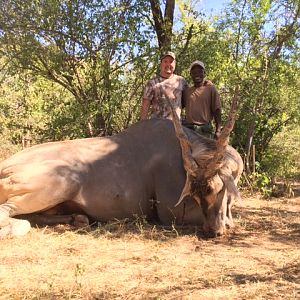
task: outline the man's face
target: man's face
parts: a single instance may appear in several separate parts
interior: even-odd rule
[[[193,67],[192,68],[190,72],[192,79],[195,85],[198,85],[202,83],[204,79],[205,75],[205,71],[201,66],[197,65]]]
[[[162,59],[160,64],[161,76],[168,78],[174,73],[176,65],[176,61],[170,56],[167,56]]]

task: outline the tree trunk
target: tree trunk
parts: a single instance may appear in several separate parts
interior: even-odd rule
[[[173,21],[175,5],[175,0],[165,0],[165,6],[164,17],[161,9],[159,0],[149,0],[151,5],[151,9],[153,17],[154,23],[153,25],[157,36],[159,48],[162,53],[171,49],[172,35]]]

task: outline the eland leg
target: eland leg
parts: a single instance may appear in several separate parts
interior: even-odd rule
[[[44,211],[66,201],[71,200],[77,195],[80,188],[80,181],[76,174],[68,165],[64,165],[56,161],[37,162],[35,167],[29,164],[18,166],[13,166],[2,171],[3,177],[0,181],[0,198],[1,202],[0,209],[0,235],[2,238],[6,236],[18,236],[26,234],[30,229],[30,223],[26,220],[15,219],[14,216]]]
[[[26,234],[30,231],[31,227],[30,223],[26,220],[21,220],[15,219],[10,217],[11,209],[9,205],[3,204],[4,205],[0,205],[0,239],[9,236],[15,237],[22,236]]]

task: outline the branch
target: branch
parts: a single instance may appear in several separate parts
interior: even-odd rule
[[[290,38],[296,34],[297,30],[299,30],[299,25],[297,24],[300,14],[300,5],[298,5],[296,12],[292,21],[289,25],[285,26],[283,30],[280,31],[283,33],[280,33],[277,35],[278,41],[273,52],[270,56],[274,58],[274,59],[278,58],[282,50],[284,43]]]
[[[156,32],[158,40],[159,48],[162,48],[163,43],[164,39],[163,18],[159,3],[159,1],[153,0],[148,0],[150,1],[152,13],[154,21],[154,28]]]
[[[194,25],[192,24],[189,29],[188,32],[187,38],[184,46],[179,56],[180,58],[181,54],[185,53],[188,47],[189,43],[192,38],[193,34],[193,27]]]

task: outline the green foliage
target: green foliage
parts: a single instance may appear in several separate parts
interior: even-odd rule
[[[149,8],[147,1],[127,1],[123,0],[97,1],[92,0],[88,1],[77,0],[69,1],[35,1],[3,0],[1,6],[3,10],[0,14],[0,42],[2,46],[2,53],[14,64],[14,68],[10,68],[10,73],[13,74],[21,69],[29,70],[36,76],[41,76],[60,85],[71,93],[77,102],[82,114],[86,120],[85,124],[82,124],[91,135],[106,134],[112,134],[119,125],[114,124],[114,117],[122,103],[120,96],[123,89],[122,83],[127,67],[132,68],[134,61],[144,54],[150,55],[152,51],[148,41],[152,38],[153,34],[144,20]],[[134,91],[140,91],[142,80],[136,80]],[[131,114],[126,122],[131,122],[135,117]],[[134,103],[138,98],[134,98]]]
[[[272,192],[272,188],[271,179],[266,173],[262,172],[263,173],[256,172],[249,175],[249,178],[253,185],[252,187],[256,190],[262,193],[265,198],[267,198],[271,196]]]
[[[299,32],[299,10],[296,2],[290,2],[282,0],[277,3],[269,1],[232,1],[222,18],[216,18],[209,23],[191,18],[185,30],[187,32],[192,20],[194,20],[194,34],[189,42],[189,47],[185,56],[190,62],[198,58],[206,63],[208,76],[217,86],[220,90],[224,117],[228,114],[234,88],[238,85],[240,89],[240,99],[238,115],[233,136],[232,143],[241,153],[245,158],[247,165],[251,165],[250,156],[251,145],[256,145],[256,161],[261,167],[261,176],[275,176],[269,172],[265,158],[268,154],[271,160],[274,154],[274,147],[270,145],[274,137],[287,126],[299,126],[300,120],[300,96],[299,63],[295,58],[299,53],[299,37],[294,33]],[[290,153],[291,148],[287,147],[286,152]],[[188,71],[184,76],[189,77]],[[247,173],[252,171],[248,168]]]
[[[271,142],[264,156],[261,161],[261,169],[265,171],[269,176],[275,180],[280,180],[284,178],[300,178],[300,130],[299,126],[293,127],[288,127],[274,137]]]
[[[26,146],[47,141],[69,139],[89,136],[89,132],[86,132],[85,119],[80,108],[71,93],[60,87],[59,85],[39,77],[34,77],[27,73],[21,73],[3,80],[1,87],[0,106],[0,126],[3,138],[8,144]]]

